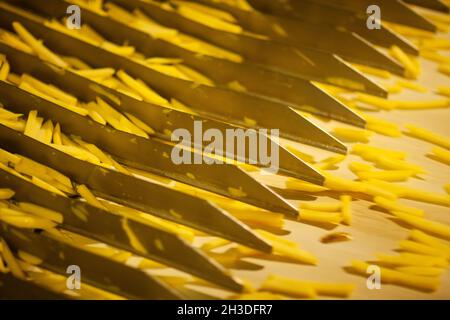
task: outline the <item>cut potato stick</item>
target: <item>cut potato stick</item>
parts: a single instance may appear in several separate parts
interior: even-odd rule
[[[392,76],[392,74],[388,71],[376,68],[358,64],[353,63],[352,65],[361,72],[374,76],[385,79],[390,79]]]
[[[14,29],[24,42],[26,42],[36,53],[40,58],[53,64],[57,66],[65,69],[69,67],[69,65],[57,55],[53,53],[47,48],[21,25],[19,22],[13,22],[13,27]]]
[[[17,278],[25,280],[25,274],[20,267],[17,261],[11,251],[8,245],[4,239],[0,237],[1,241],[2,249],[1,254],[8,265],[8,267],[12,274]]]
[[[394,284],[424,291],[436,291],[439,286],[439,280],[434,278],[412,275],[408,274],[382,267],[380,268],[381,274],[381,282],[388,284]],[[371,265],[361,261],[356,260],[352,261],[352,269],[363,276],[368,276]]]
[[[395,82],[402,87],[408,89],[418,92],[423,93],[430,91],[425,87],[416,82],[408,81],[400,79]]]
[[[446,251],[442,250],[420,243],[414,241],[406,240],[401,240],[398,245],[399,247],[402,251],[417,254],[428,256],[436,257],[440,257],[446,260],[448,259],[448,255]]]
[[[409,236],[410,239],[423,244],[445,251],[450,255],[450,244],[445,242],[438,238],[434,237],[419,230],[412,230]]]
[[[351,151],[354,154],[360,155],[366,153],[380,153],[384,155],[385,156],[396,159],[403,160],[406,158],[406,153],[402,151],[392,150],[393,149],[382,148],[364,144],[354,144]]]
[[[14,209],[6,208],[0,208],[0,220],[19,228],[32,229],[40,229],[44,230],[53,228],[56,224],[48,219],[44,219],[40,217],[19,211]]]
[[[387,170],[385,171],[357,171],[356,174],[361,180],[368,180],[375,179],[392,182],[399,182],[408,180],[410,178],[415,175],[414,171],[402,170]]]
[[[437,158],[440,161],[448,165],[450,165],[450,152],[442,148],[438,147],[433,147],[431,151],[433,156]]]
[[[341,210],[342,205],[343,204],[338,202],[328,203],[308,202],[302,202],[300,206],[300,209],[306,209],[318,211],[333,212],[337,212]]]
[[[313,210],[301,209],[300,212],[298,219],[300,221],[316,223],[325,223],[338,224],[343,220],[342,216],[340,212],[329,212],[317,211]]]
[[[410,78],[417,78],[419,74],[419,70],[417,68],[415,64],[409,56],[403,52],[403,50],[397,46],[396,47],[395,45],[390,48],[389,53],[405,67],[405,76],[409,77]]]
[[[316,193],[317,192],[322,192],[328,190],[328,188],[299,180],[292,178],[291,178],[286,181],[285,185],[286,189],[291,189],[300,191]]]
[[[436,235],[446,240],[450,240],[450,226],[442,223],[432,221],[400,212],[392,212],[397,218],[419,230]]]
[[[375,257],[379,260],[377,261],[387,265],[398,267],[404,266],[425,267],[435,267],[446,268],[448,265],[447,261],[441,257],[435,257],[423,255],[404,253],[395,256],[379,253]]]
[[[342,205],[342,209],[341,211],[343,223],[347,225],[351,225],[352,224],[352,220],[351,203],[352,199],[351,196],[347,195],[341,195],[340,198]]]
[[[424,211],[421,209],[416,208],[407,206],[401,204],[396,201],[391,200],[380,197],[374,197],[374,202],[380,207],[389,211],[390,212],[401,212],[412,215],[420,217],[424,217]]]
[[[444,148],[449,149],[450,149],[450,139],[442,135],[433,132],[426,129],[420,128],[416,126],[411,124],[404,125],[407,130],[407,133],[412,136],[418,139],[423,140]]]
[[[13,190],[9,189],[1,188],[0,191],[0,200],[7,200],[13,197],[15,193]]]
[[[408,274],[420,276],[431,277],[439,277],[444,273],[444,269],[440,268],[430,267],[412,267],[408,266],[406,267],[399,267],[395,268],[395,270]]]
[[[39,206],[31,203],[21,202],[19,204],[18,202],[18,207],[21,211],[32,214],[45,219],[53,221],[59,224],[63,224],[63,215],[58,212]]]
[[[393,184],[385,181],[377,180],[369,180],[368,183],[384,189],[398,196],[398,197],[413,200],[435,204],[445,206],[450,206],[450,196],[445,194],[440,194],[412,188]]]
[[[333,134],[340,138],[353,142],[362,142],[366,143],[370,141],[370,137],[373,136],[371,132],[363,129],[353,128],[339,127],[337,127],[332,130]]]

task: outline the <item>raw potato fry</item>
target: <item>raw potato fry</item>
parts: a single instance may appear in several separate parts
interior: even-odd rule
[[[273,275],[269,275],[262,285],[260,289],[261,290],[284,294],[300,298],[316,298],[317,294],[312,286],[299,281],[295,281],[295,285],[293,285],[293,279],[290,279],[279,276]]]
[[[1,252],[3,257],[8,265],[8,267],[12,274],[16,277],[20,279],[25,279],[25,275],[11,251],[8,245],[5,240],[1,238],[2,251]]]
[[[77,98],[67,93],[52,85],[44,83],[37,79],[27,74],[23,74],[21,77],[21,80],[33,86],[38,90],[44,92],[53,98],[70,105],[76,106],[78,102]]]
[[[417,92],[424,93],[428,92],[428,88],[425,87],[416,82],[408,81],[400,79],[400,80],[397,81],[397,84],[404,88],[412,90]]]
[[[374,201],[378,206],[387,210],[390,212],[401,212],[412,215],[420,217],[424,217],[424,211],[420,209],[403,205],[395,201],[388,199],[387,199],[380,197],[374,197]]]
[[[0,208],[0,220],[19,228],[34,229],[40,229],[44,230],[53,228],[56,224],[50,220],[39,217],[22,212],[14,209],[6,208]]]
[[[8,62],[6,60],[2,62],[0,66],[0,81],[6,81],[8,77],[10,70],[10,66]]]
[[[322,192],[328,190],[328,188],[316,185],[306,182],[292,178],[291,178],[286,181],[285,186],[287,189],[291,189],[300,191],[316,193],[317,192]]]
[[[296,156],[301,159],[309,163],[314,163],[316,162],[313,156],[300,151],[301,150],[299,150],[291,145],[285,145],[286,149],[291,152]]]
[[[373,166],[368,164],[357,162],[350,162],[348,166],[349,170],[353,172],[355,174],[359,174],[357,173],[363,171],[366,172],[371,172],[369,171],[373,170]]]
[[[0,188],[0,200],[8,200],[13,197],[15,193],[14,191],[10,189]]]
[[[377,256],[378,261],[391,266],[398,267],[406,266],[421,267],[433,267],[446,268],[448,265],[447,261],[441,257],[433,257],[425,255],[413,254],[408,253],[404,253],[394,256],[379,253],[375,255]]]
[[[440,72],[450,77],[450,66],[449,66],[445,64],[441,64],[438,68],[439,72]]]
[[[426,129],[420,128],[411,124],[408,124],[404,126],[408,130],[407,133],[412,136],[418,139],[420,139],[442,147],[448,149],[450,149],[450,139],[446,137],[432,132]]]
[[[153,129],[145,123],[138,118],[131,114],[125,112],[125,115],[139,128],[145,132],[150,135],[154,135],[155,134],[155,130]]]
[[[443,86],[439,86],[437,89],[437,92],[442,95],[449,97],[450,97],[450,87]]]
[[[361,155],[367,153],[380,153],[388,157],[400,160],[404,160],[406,157],[406,153],[404,152],[390,149],[377,147],[369,145],[361,144],[354,144],[351,151],[354,154]]]
[[[395,108],[396,107],[396,103],[394,101],[381,98],[362,93],[357,93],[355,99],[366,104],[374,106],[384,110],[391,110]]]
[[[337,127],[333,129],[333,134],[340,138],[353,142],[362,142],[366,143],[370,141],[370,137],[373,136],[371,132],[363,129],[353,128],[339,127]]]
[[[381,272],[381,283],[392,284],[409,287],[411,288],[429,292],[430,291],[436,291],[439,286],[439,280],[434,278],[412,275],[408,274],[382,267],[380,268]],[[358,273],[364,276],[368,276],[369,273],[367,272],[370,267],[371,266],[367,263],[361,261],[355,260],[352,263],[352,268]]]
[[[139,80],[133,78],[127,74],[122,70],[117,71],[117,76],[129,87],[135,90],[148,102],[164,105],[168,105],[168,101],[162,97],[157,94],[156,92],[149,88],[146,84]]]
[[[67,63],[58,56],[53,53],[47,48],[21,25],[19,22],[13,22],[13,28],[22,39],[23,41],[27,43],[40,58],[53,64],[60,67],[65,69],[69,67]]]
[[[36,215],[36,216],[56,222],[56,223],[61,224],[63,223],[63,215],[58,212],[39,206],[31,203],[21,202],[19,203],[18,204],[18,208],[24,212]]]
[[[332,212],[337,212],[341,210],[342,204],[338,202],[328,203],[307,202],[303,202],[300,206],[301,209],[306,209],[319,211]]]
[[[450,152],[442,148],[438,147],[433,147],[431,151],[434,157],[435,157],[440,161],[448,165],[450,165]]]
[[[76,187],[76,191],[91,205],[101,209],[106,210],[106,209],[102,204],[92,193],[85,185],[79,185]]]
[[[436,235],[450,241],[450,226],[442,223],[432,221],[422,218],[399,212],[392,212],[397,218],[419,230]]]
[[[361,72],[374,76],[385,79],[390,79],[392,76],[392,74],[388,71],[376,68],[358,64],[355,64],[354,62],[353,66]]]
[[[42,261],[41,259],[23,251],[19,250],[18,253],[19,258],[25,262],[30,264],[33,265],[39,265],[43,262]]]
[[[379,180],[369,180],[368,183],[383,189],[387,190],[392,193],[396,195],[400,198],[404,198],[408,199],[435,204],[445,206],[450,206],[450,196],[443,194],[439,194],[421,190],[398,185],[391,183]]]
[[[77,70],[75,72],[80,75],[90,79],[94,79],[97,81],[101,81],[111,77],[115,74],[115,70],[111,68],[107,68],[93,69],[87,68],[89,69]]]
[[[282,228],[284,225],[284,218],[282,214],[281,214],[259,210],[245,209],[236,209],[228,208],[229,213],[238,219],[243,221],[248,224],[255,225],[265,226],[275,228]]]
[[[260,292],[246,293],[231,297],[232,299],[239,300],[281,300],[285,299],[282,295],[276,294],[270,292],[264,291],[258,291]]]
[[[326,212],[310,210],[305,209],[301,209],[300,212],[298,219],[300,221],[310,222],[317,223],[324,223],[339,224],[343,219],[340,212]]]
[[[419,75],[419,71],[416,66],[412,59],[406,54],[404,53],[402,49],[395,45],[391,47],[390,51],[389,51],[391,55],[401,63],[405,68],[405,76],[416,79]]]
[[[437,257],[442,258],[446,260],[448,259],[448,256],[446,252],[442,250],[436,248],[412,241],[408,240],[404,240],[399,242],[399,248],[404,251],[412,253],[417,254],[428,256]]]
[[[201,248],[201,249],[206,251],[210,251],[214,249],[228,245],[231,243],[229,240],[219,238],[207,242],[202,245]]]
[[[397,267],[396,270],[404,273],[413,275],[429,277],[439,277],[443,274],[444,270],[444,269],[440,268],[428,267]]]
[[[307,281],[303,281],[276,275],[269,275],[262,285],[261,289],[289,295],[295,297],[314,298],[318,295],[338,297],[345,298],[351,295],[355,287],[353,284],[337,283],[327,283]]]
[[[419,230],[412,230],[409,236],[409,238],[417,242],[445,251],[450,255],[450,244],[446,243],[440,239],[429,235]]]
[[[357,171],[356,174],[361,180],[369,180],[374,179],[392,182],[399,182],[408,180],[410,178],[415,175],[415,171],[401,170],[387,170],[385,171]]]
[[[342,204],[342,208],[341,211],[343,223],[347,225],[351,225],[352,224],[352,220],[351,203],[352,199],[351,196],[345,195],[341,195],[340,198]]]

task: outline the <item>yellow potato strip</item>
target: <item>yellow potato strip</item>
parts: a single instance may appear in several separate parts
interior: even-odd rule
[[[342,215],[343,223],[347,225],[351,225],[352,224],[352,220],[351,203],[352,199],[351,196],[345,195],[339,196],[342,203],[342,209],[341,211]]]
[[[392,182],[399,182],[408,180],[410,178],[415,175],[414,171],[400,170],[389,170],[385,171],[360,171],[356,172],[356,175],[362,180],[368,180],[375,179]]]
[[[374,202],[380,207],[389,211],[390,212],[401,212],[420,217],[424,217],[424,211],[421,209],[416,208],[407,206],[401,204],[396,201],[379,197],[374,197]]]
[[[450,226],[442,223],[432,221],[422,218],[399,212],[392,212],[396,217],[406,223],[422,231],[436,235],[450,241]]]
[[[386,268],[380,267],[381,275],[381,282],[388,284],[394,284],[420,290],[427,291],[434,291],[438,289],[439,285],[439,280],[428,277],[417,276],[404,273]],[[362,261],[354,260],[352,263],[352,268],[358,273],[366,277],[371,274],[368,271],[371,265]]]
[[[21,25],[19,22],[13,22],[13,28],[22,39],[24,41],[33,49],[40,58],[58,66],[65,69],[69,67],[67,63],[58,56],[52,52],[47,48]]]
[[[449,149],[450,149],[450,139],[442,135],[433,132],[426,129],[420,128],[416,126],[411,124],[404,125],[407,130],[407,133],[412,136],[418,139],[423,140],[444,148]]]
[[[16,277],[20,279],[25,279],[25,275],[11,251],[8,245],[5,240],[1,238],[2,251],[2,255],[8,266],[12,274]]]
[[[450,165],[450,152],[442,148],[438,147],[433,147],[431,151],[434,157],[435,157],[440,161],[448,165]]]

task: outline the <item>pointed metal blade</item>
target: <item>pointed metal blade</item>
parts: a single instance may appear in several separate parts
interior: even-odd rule
[[[31,230],[18,228],[0,221],[0,234],[14,251],[24,251],[42,260],[41,267],[62,275],[66,275],[67,268],[71,265],[76,265],[81,269],[83,282],[104,290],[110,292],[132,299],[180,299],[181,297],[155,277],[149,275],[142,271],[99,255],[90,252],[71,244],[69,238],[67,241],[60,241],[45,232],[38,234]]]
[[[361,16],[366,16],[367,8],[371,5],[375,4],[379,6],[383,14],[383,19],[392,22],[409,26],[415,28],[423,29],[428,31],[435,32],[437,31],[437,27],[428,20],[409,8],[404,2],[397,0],[376,0],[378,1],[368,0],[351,1],[345,0],[307,0],[315,2],[342,8],[352,11]]]
[[[0,300],[6,299],[9,300],[64,300],[71,299],[69,296],[59,293],[52,291],[33,282],[28,280],[23,280],[15,277],[10,273],[0,273]]]
[[[72,157],[38,141],[16,132],[0,124],[0,129],[2,133],[0,140],[5,149],[21,154],[38,162],[43,163],[66,175],[79,184],[85,184],[97,194],[103,197],[176,222],[185,225],[247,245],[263,251],[270,251],[271,247],[243,224],[239,222],[224,211],[205,201],[178,191],[172,190],[166,187],[85,162]],[[275,193],[261,192],[257,196],[270,196],[277,201],[273,206],[284,205],[283,209],[287,210],[284,200]],[[252,180],[248,183],[247,175],[242,174],[243,182],[237,173],[232,171],[238,182],[254,188],[260,185]],[[257,194],[254,191],[251,195]]]
[[[403,0],[407,3],[412,4],[426,8],[445,13],[449,13],[450,12],[450,8],[448,4],[441,0]]]
[[[48,28],[9,9],[5,9],[2,4],[0,11],[0,25],[9,28],[11,23],[16,20],[21,22],[39,38],[45,39],[46,45],[58,52],[69,55],[77,55],[91,65],[100,67],[104,66],[127,70],[129,74],[141,79],[164,96],[173,97],[180,101],[189,105],[203,116],[207,116],[216,120],[228,122],[245,127],[249,127],[247,119],[255,120],[258,125],[250,127],[259,129],[272,128],[280,129],[280,135],[296,141],[339,152],[345,152],[346,148],[343,144],[319,128],[312,125],[310,121],[287,108],[285,104],[251,95],[229,90],[201,85],[193,87],[191,82],[178,79],[168,76],[144,67],[140,64],[125,58]],[[343,69],[343,73],[348,72],[359,75],[364,83],[353,83],[357,86],[366,88],[373,86],[385,92],[382,88],[363,76],[355,70],[349,68],[345,62],[341,61],[340,65]],[[304,128],[313,130],[315,135],[320,136],[320,139],[311,138],[310,133]],[[267,117],[267,114],[277,114],[277,117]],[[335,82],[339,82],[343,79],[330,79]],[[100,55],[103,59],[96,59]]]
[[[418,55],[418,51],[417,47],[406,39],[394,33],[381,24],[381,29],[377,29],[371,30],[367,28],[366,19],[359,17],[352,12],[343,8],[333,7],[328,6],[322,3],[317,3],[306,0],[302,1],[293,1],[267,0],[249,0],[252,6],[258,10],[266,13],[283,17],[287,17],[320,25],[326,25],[356,33],[372,43],[387,48],[396,45],[409,54]]]
[[[196,0],[196,2],[229,12],[245,30],[268,36],[269,38],[285,44],[295,46],[300,48],[307,47],[336,54],[348,61],[359,63],[387,70],[400,75],[404,75],[404,69],[398,62],[381,52],[380,52],[366,41],[360,37],[347,31],[339,30],[330,26],[313,24],[308,22],[286,18],[283,19],[254,11],[243,10],[238,8],[221,3],[217,3],[204,0]]]
[[[2,185],[15,191],[14,200],[22,202],[30,202],[63,214],[63,222],[61,226],[65,229],[110,245],[159,262],[169,266],[197,276],[213,282],[224,277],[224,270],[201,252],[193,248],[173,234],[134,220],[126,220],[122,217],[91,206],[84,202],[55,195],[28,182],[12,174],[0,169],[0,181]],[[143,247],[136,249],[135,242],[130,239],[130,233]],[[165,250],[159,250],[155,243],[159,243]],[[80,214],[86,219],[79,219]]]
[[[193,21],[173,12],[164,10],[156,3],[133,0],[128,1],[118,0],[112,0],[124,7],[134,7],[139,8],[150,17],[163,25],[171,27],[242,55],[247,60],[255,62],[265,67],[298,77],[320,81],[361,91],[374,92],[385,92],[382,88],[369,79],[354,70],[351,66],[344,64],[332,54],[308,48],[297,48],[285,45],[272,41],[258,39],[254,37],[220,31]]]

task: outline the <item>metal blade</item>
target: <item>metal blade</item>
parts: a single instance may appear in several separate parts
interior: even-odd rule
[[[415,12],[407,6],[404,2],[397,0],[379,0],[375,1],[371,0],[361,0],[357,1],[347,0],[307,0],[318,3],[322,3],[328,5],[340,7],[351,11],[363,17],[367,16],[366,11],[369,6],[375,4],[379,6],[381,10],[383,19],[392,22],[409,26],[415,28],[423,29],[428,31],[435,32],[437,31],[437,27],[428,20]]]
[[[5,274],[0,272],[0,299],[15,300],[29,300],[33,299],[42,300],[65,300],[69,299],[69,296],[52,291],[37,284],[31,281],[19,279],[15,277],[10,273]]]
[[[127,42],[137,48],[140,52],[149,56],[164,56],[181,58],[185,64],[201,72],[215,81],[217,85],[226,86],[231,82],[238,80],[247,90],[261,96],[272,97],[290,105],[291,107],[359,126],[364,126],[365,122],[362,118],[335,99],[306,80],[270,70],[250,62],[237,63],[222,59],[196,54],[165,41],[151,38],[147,34],[123,24],[86,10],[83,16],[84,21],[109,39],[117,43]],[[60,0],[50,0],[51,5],[37,6],[35,2],[28,3],[29,5],[50,15],[65,14],[65,4],[63,8]]]
[[[235,91],[201,85],[193,87],[192,82],[177,79],[143,67],[143,65],[104,50],[46,27],[14,11],[0,3],[0,25],[9,28],[12,22],[16,20],[22,23],[38,37],[45,40],[46,45],[60,53],[80,57],[92,66],[101,67],[110,67],[127,70],[130,75],[141,79],[164,96],[174,98],[190,106],[202,115],[221,121],[230,122],[241,127],[249,127],[246,117],[255,120],[257,125],[252,128],[278,128],[282,137],[324,148],[328,150],[339,152],[346,152],[346,146],[324,131],[314,125],[308,120],[277,101],[262,99],[253,95],[240,93]],[[277,117],[267,117],[267,114],[277,114]],[[346,64],[342,61],[341,65],[346,67],[345,71],[349,70]],[[96,58],[102,55],[102,59]]]
[[[42,267],[59,274],[67,276],[66,269],[71,265],[77,265],[82,271],[82,281],[95,287],[132,299],[180,299],[181,297],[165,285],[159,280],[149,275],[142,271],[93,253],[89,252],[70,243],[69,239],[63,242],[56,239],[45,232],[38,234],[30,230],[17,228],[0,221],[0,233],[13,251],[22,250],[42,260]]]
[[[441,0],[403,0],[407,3],[417,5],[426,8],[441,12],[448,13],[450,12],[450,9],[448,5]]]
[[[230,276],[225,272],[223,268],[199,251],[193,248],[173,234],[134,220],[126,220],[121,216],[112,214],[92,206],[84,202],[59,196],[38,187],[31,183],[12,174],[0,169],[0,181],[2,185],[15,191],[14,200],[33,203],[61,213],[63,217],[62,227],[66,229],[92,239],[100,241],[110,245],[159,262],[169,266],[197,276],[218,284],[231,283],[232,279],[225,279]],[[145,252],[136,247],[129,237],[130,231],[146,251]],[[164,249],[162,251],[157,248],[156,242],[160,243]],[[83,221],[77,213],[87,218]],[[127,223],[127,231],[124,226],[125,220]]]
[[[377,29],[371,30],[367,28],[366,20],[343,8],[331,7],[325,4],[312,2],[307,0],[303,1],[290,1],[270,0],[248,0],[254,8],[268,14],[291,18],[321,25],[326,25],[356,33],[360,36],[374,44],[387,48],[396,45],[409,54],[418,55],[419,52],[416,46],[404,38],[394,33],[383,25],[381,25],[381,29]]]
[[[255,234],[245,225],[211,203],[166,187],[85,162],[67,155],[49,146],[14,131],[0,124],[0,129],[3,133],[0,138],[5,149],[21,154],[38,162],[45,164],[66,175],[74,181],[80,184],[85,184],[100,196],[163,218],[207,232],[267,252],[272,249],[269,245]],[[278,196],[279,201],[283,204],[282,199]],[[260,194],[265,192],[257,189]]]
[[[334,55],[308,48],[296,48],[271,41],[258,39],[250,36],[229,33],[210,28],[204,25],[183,17],[179,14],[161,9],[156,3],[145,2],[136,0],[125,1],[121,0],[112,0],[126,8],[138,7],[151,18],[162,24],[179,30],[224,48],[240,54],[247,59],[268,68],[298,77],[315,80],[346,87],[360,91],[376,92],[383,93],[383,89],[350,66],[344,63]]]
[[[221,3],[217,3],[204,0],[195,0],[204,5],[208,5],[230,13],[236,18],[238,24],[246,30],[267,36],[276,41],[301,48],[307,47],[327,52],[334,53],[349,61],[368,65],[391,71],[391,72],[402,75],[404,74],[404,68],[393,59],[381,52],[356,35],[346,31],[338,30],[330,26],[318,25],[303,21],[296,20],[288,18],[283,19],[254,11],[249,11],[243,10]],[[284,31],[280,34],[280,28]]]
[[[12,71],[18,73],[28,73],[48,83],[52,83],[65,91],[74,95],[84,101],[95,101],[96,97],[101,97],[106,100],[118,110],[131,113],[158,131],[157,137],[170,141],[171,137],[166,134],[167,130],[171,132],[179,128],[187,129],[193,136],[195,131],[195,122],[201,122],[203,130],[213,129],[218,130],[225,136],[228,129],[235,130],[237,127],[221,122],[192,115],[182,112],[136,100],[126,95],[96,83],[69,71],[64,72],[43,62],[35,57],[0,43],[0,52],[6,55]],[[280,173],[315,183],[322,183],[323,177],[315,170],[282,147],[278,145],[279,151]],[[245,147],[246,163],[250,163],[250,147],[247,143]],[[203,141],[198,146],[193,141],[192,146],[200,150],[209,144]],[[235,154],[225,154],[229,159],[236,159]],[[276,144],[276,140],[270,142]]]

